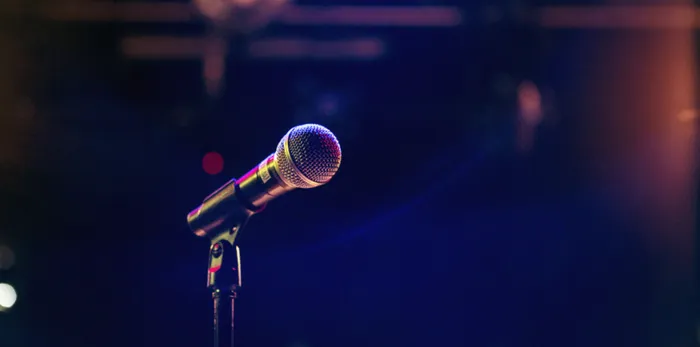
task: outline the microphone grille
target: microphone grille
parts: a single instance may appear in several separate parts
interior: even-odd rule
[[[340,145],[331,131],[324,127],[316,124],[305,124],[293,128],[282,138],[277,147],[275,158],[282,179],[287,183],[297,188],[311,188],[319,186],[328,182],[338,170],[342,158]]]

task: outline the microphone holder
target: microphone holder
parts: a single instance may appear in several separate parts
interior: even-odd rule
[[[187,221],[190,227],[197,236],[209,238],[211,242],[209,252],[207,275],[207,287],[211,293],[213,301],[214,318],[213,322],[214,340],[214,347],[233,347],[234,303],[238,290],[241,286],[240,250],[236,243],[236,237],[252,215],[262,210],[265,206],[257,207],[246,203],[247,199],[240,199],[241,192],[236,180],[232,179],[206,198],[203,203],[188,214]]]
[[[211,292],[213,303],[213,330],[214,336],[213,347],[234,347],[234,308],[237,292],[241,285],[241,267],[240,250],[235,241],[237,234],[245,224],[245,220],[240,224],[212,239],[209,253],[207,287]]]

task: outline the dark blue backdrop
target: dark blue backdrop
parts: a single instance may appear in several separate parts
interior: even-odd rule
[[[230,61],[226,94],[214,101],[204,98],[197,63],[145,63],[122,60],[115,50],[117,37],[131,28],[38,24],[27,44],[34,81],[26,89],[37,109],[28,138],[26,168],[8,168],[1,203],[2,226],[19,258],[12,275],[21,297],[15,311],[1,318],[0,337],[11,336],[9,346],[202,346],[209,343],[210,299],[204,284],[208,242],[195,237],[186,227],[185,214],[229,177],[238,177],[270,153],[285,131],[302,120],[325,124],[339,136],[344,158],[338,175],[325,187],[291,194],[271,204],[263,214],[254,217],[241,237],[244,285],[237,308],[237,338],[241,346],[644,346],[648,342],[640,332],[651,323],[645,304],[650,295],[648,257],[595,185],[574,168],[573,125],[580,112],[572,100],[577,90],[579,32],[550,33],[506,22],[496,25],[434,30],[386,30],[379,32],[390,44],[389,56],[373,62],[286,62]],[[541,126],[533,153],[522,156],[515,152],[515,86],[525,78],[556,92],[553,112],[559,119]],[[201,157],[208,151],[219,151],[226,162],[223,174],[209,177],[201,168]],[[328,94],[337,99],[342,111],[332,117],[315,113],[318,99]]]

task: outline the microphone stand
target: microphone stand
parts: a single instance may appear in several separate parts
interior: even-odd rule
[[[219,237],[212,239],[209,254],[207,287],[211,293],[213,301],[213,330],[214,336],[213,347],[234,347],[234,305],[238,290],[241,286],[240,248],[234,242],[238,232],[245,223],[242,223]]]
[[[245,226],[250,216],[262,210],[265,206],[257,207],[247,203],[245,199],[239,199],[240,189],[236,180],[232,179],[206,198],[202,204],[190,212],[187,216],[187,222],[196,235],[202,237],[208,237],[210,241],[207,275],[207,287],[211,293],[213,302],[213,319],[214,347],[233,347],[234,302],[241,284],[240,250],[235,241],[239,231]]]

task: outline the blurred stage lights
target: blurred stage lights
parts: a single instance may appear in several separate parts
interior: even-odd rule
[[[14,288],[10,284],[4,283],[0,283],[0,311],[8,310],[13,307],[16,302],[17,298],[17,294]]]

